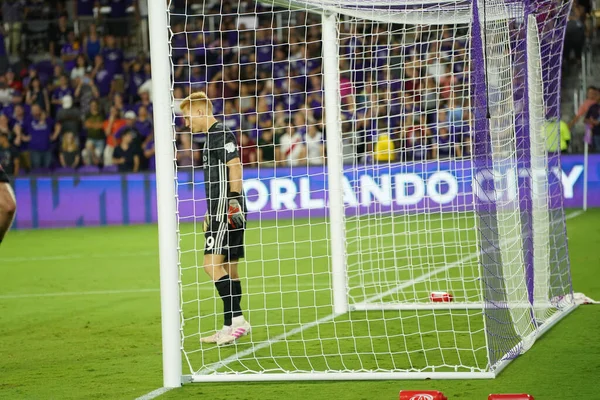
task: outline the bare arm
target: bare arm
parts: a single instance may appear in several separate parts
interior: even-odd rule
[[[135,155],[134,157],[134,161],[133,172],[138,172],[139,170],[140,160],[138,155]]]
[[[229,188],[230,192],[242,193],[242,167],[241,162],[239,157],[237,157],[227,162],[229,174]]]

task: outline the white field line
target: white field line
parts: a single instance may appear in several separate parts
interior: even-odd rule
[[[134,400],[150,400],[162,395],[163,394],[175,388],[170,388],[162,387],[137,398]]]
[[[335,319],[339,314],[333,313],[329,315],[313,322],[291,330],[275,337],[257,344],[250,348],[235,354],[215,363],[209,364],[197,372],[197,375],[204,375],[214,373],[219,369],[228,365],[244,357],[268,347],[289,337],[300,333],[306,330]],[[371,297],[365,300],[365,303],[375,302],[389,295],[412,286],[440,273],[444,272],[463,263],[470,261],[478,256],[478,253],[473,253],[461,259],[443,267],[437,268],[430,272],[415,279],[406,282],[396,287],[385,292]],[[570,219],[582,214],[582,211],[577,211],[566,216],[566,219]]]

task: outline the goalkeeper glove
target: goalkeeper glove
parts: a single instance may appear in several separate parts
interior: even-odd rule
[[[228,222],[231,227],[235,229],[243,227],[245,220],[242,208],[240,202],[241,198],[240,194],[235,192],[231,192],[228,197],[229,197],[228,208]]]

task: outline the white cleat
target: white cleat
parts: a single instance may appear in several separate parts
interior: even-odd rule
[[[226,336],[229,336],[231,331],[231,327],[229,326],[225,326],[220,330],[218,331],[214,334],[210,336],[200,338],[200,342],[205,343],[219,343],[220,339]]]
[[[225,332],[217,337],[216,340],[217,345],[220,346],[231,344],[237,341],[241,337],[248,335],[251,331],[251,326],[248,321],[244,321],[244,322],[238,325],[234,325],[230,328],[228,332]]]

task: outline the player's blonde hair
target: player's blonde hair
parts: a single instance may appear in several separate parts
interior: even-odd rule
[[[213,106],[211,101],[208,97],[204,91],[200,91],[192,93],[181,102],[180,108],[184,113],[187,108],[191,110],[193,105],[198,105],[206,110],[206,115],[213,115]]]

